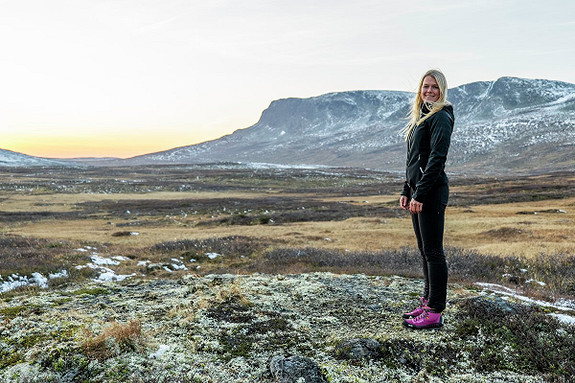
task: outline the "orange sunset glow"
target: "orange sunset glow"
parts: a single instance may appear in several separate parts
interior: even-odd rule
[[[34,156],[50,158],[104,157],[126,158],[149,153],[166,150],[176,147],[196,143],[202,138],[191,135],[185,138],[180,135],[166,135],[154,134],[138,136],[122,133],[113,135],[89,136],[64,136],[56,137],[52,136],[16,137],[8,137],[3,139],[4,147],[14,151]]]

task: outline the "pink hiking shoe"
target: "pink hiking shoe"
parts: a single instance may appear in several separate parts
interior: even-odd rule
[[[422,314],[425,310],[427,308],[428,300],[423,297],[420,297],[420,305],[415,309],[413,311],[404,313],[403,316],[404,319],[413,318],[418,316]]]
[[[436,313],[432,312],[429,308],[425,308],[423,313],[418,316],[414,318],[404,320],[404,325],[411,328],[418,329],[425,329],[443,327],[443,318],[441,313]]]

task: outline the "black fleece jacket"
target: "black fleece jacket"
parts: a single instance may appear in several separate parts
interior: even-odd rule
[[[452,105],[447,105],[413,129],[407,141],[406,180],[401,194],[424,204],[431,189],[436,186],[449,183],[444,170],[454,124],[454,114]],[[421,110],[425,115],[429,111],[424,103]]]

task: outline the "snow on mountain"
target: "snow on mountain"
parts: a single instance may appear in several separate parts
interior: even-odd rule
[[[405,126],[413,94],[408,92],[371,90],[364,91],[336,92],[310,98],[290,98],[273,101],[256,124],[215,140],[139,156],[124,160],[112,159],[76,161],[83,164],[104,166],[123,165],[234,163],[258,163],[297,166],[305,165],[363,167],[395,171],[403,170],[405,157],[405,143],[399,132]],[[575,162],[575,84],[546,80],[504,77],[494,81],[479,81],[448,90],[448,99],[454,106],[456,120],[448,164],[450,170],[485,173],[534,172],[573,169]],[[2,150],[0,154],[0,165],[28,166],[45,165],[47,160]]]
[[[126,164],[202,163],[223,161],[234,162],[253,162],[287,164],[309,164],[379,168],[389,170],[401,170],[405,161],[405,145],[399,132],[405,123],[413,93],[394,91],[355,91],[331,93],[306,99],[292,98],[273,101],[256,124],[216,140],[127,159]],[[572,169],[574,160],[573,151],[575,144],[575,84],[556,81],[504,77],[497,80],[470,83],[448,90],[448,100],[454,105],[456,120],[449,163],[453,170],[491,172],[524,172]]]
[[[348,92],[332,93],[307,99],[291,98],[275,101],[263,112],[259,122],[249,128],[242,129],[216,140],[190,146],[185,146],[162,152],[131,158],[128,163],[196,163],[222,161],[292,164],[350,165],[350,159],[361,162],[362,153],[379,150],[382,145],[394,145],[398,140],[397,132],[401,127],[412,94],[405,92],[373,91]]]
[[[31,156],[24,154],[4,149],[0,149],[0,167],[40,167],[63,166],[77,166],[65,161],[49,159]]]

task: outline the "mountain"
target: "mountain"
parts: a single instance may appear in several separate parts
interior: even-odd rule
[[[39,157],[30,156],[25,154],[3,149],[0,149],[0,167],[55,167],[62,166],[67,167],[72,166],[76,166],[67,161],[43,158]]]
[[[134,157],[124,160],[111,158],[63,160],[43,159],[4,150],[0,151],[0,166],[81,166],[123,166],[169,164],[198,164],[228,162],[279,164],[284,165],[318,165],[373,168],[394,171],[403,171],[405,155],[405,143],[399,133],[406,122],[413,93],[396,91],[378,91],[374,90],[331,93],[311,98],[290,98],[273,101],[254,125],[212,141]],[[556,81],[504,77],[494,81],[476,82],[449,89],[448,99],[454,106],[456,119],[447,170],[453,171],[489,173],[534,173],[558,170],[572,170],[575,166],[575,84]]]
[[[135,157],[123,161],[124,165],[153,164],[186,164],[216,162],[254,162],[299,165],[308,164],[377,168],[387,170],[403,170],[405,154],[405,143],[398,133],[405,124],[413,93],[394,91],[352,91],[332,93],[310,98],[290,98],[273,101],[255,125],[213,141]],[[448,100],[454,105],[456,120],[448,166],[453,170],[500,173],[504,172],[537,172],[572,168],[575,163],[575,84],[556,81],[504,77],[494,81],[476,82],[449,89]]]
[[[383,168],[391,164],[382,163],[382,154],[391,149],[401,153],[401,159],[405,156],[398,132],[404,123],[404,117],[407,113],[412,95],[407,92],[383,91],[356,91],[350,92],[332,93],[307,99],[291,98],[274,101],[263,113],[259,121],[249,128],[241,129],[219,139],[198,144],[132,158],[127,160],[131,164],[152,163],[197,163],[222,161],[271,163],[296,165],[303,164],[314,164],[342,166],[378,167]]]

